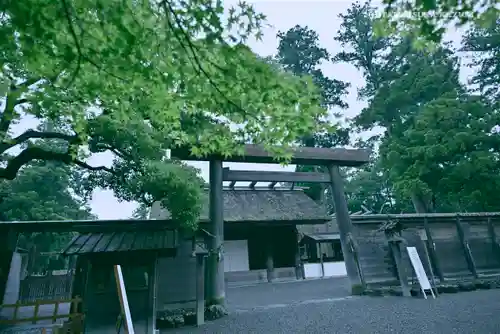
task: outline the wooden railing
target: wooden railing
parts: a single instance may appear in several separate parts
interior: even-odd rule
[[[48,301],[39,301],[26,303],[6,304],[0,305],[0,306],[4,314],[6,309],[13,309],[13,316],[9,319],[0,319],[0,325],[17,325],[25,323],[29,323],[36,324],[40,321],[51,321],[52,324],[56,324],[57,320],[64,319],[68,319],[72,322],[79,323],[83,321],[83,315],[79,313],[71,313],[71,310],[77,310],[79,305],[83,300],[79,297],[71,299],[64,299]],[[18,317],[21,309],[27,307],[34,307],[33,316],[29,317]],[[40,307],[45,305],[54,305],[54,308],[50,315],[39,315]],[[70,303],[70,309],[68,313],[59,314],[59,305]]]

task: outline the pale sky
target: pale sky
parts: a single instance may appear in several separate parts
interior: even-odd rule
[[[354,1],[346,0],[325,0],[321,1],[307,0],[259,0],[246,2],[252,3],[257,11],[266,14],[268,23],[272,26],[264,29],[263,41],[250,41],[249,44],[255,52],[263,56],[271,55],[276,52],[278,42],[276,37],[277,31],[285,31],[296,25],[307,26],[319,34],[321,45],[327,49],[332,55],[340,51],[340,45],[333,39],[340,25],[339,14],[346,12]],[[344,64],[333,64],[329,63],[323,65],[323,71],[327,76],[351,83],[349,95],[345,98],[349,105],[348,109],[342,113],[347,117],[354,117],[366,104],[357,100],[357,89],[363,85],[364,81],[361,75],[354,67]],[[128,202],[119,202],[113,195],[112,191],[95,190],[91,204],[92,210],[101,219],[118,219],[130,217],[137,204]],[[242,170],[293,170],[294,166],[283,167],[279,165],[265,164],[244,164],[226,163],[225,166]],[[110,155],[100,154],[91,158],[89,162],[93,165],[109,164],[111,159]],[[208,182],[208,162],[195,162],[190,164],[200,169],[202,175]],[[460,40],[459,32],[452,32],[447,39],[456,42]],[[464,80],[472,73],[467,69],[462,75]],[[223,3],[229,5],[238,2],[231,0],[227,0]]]

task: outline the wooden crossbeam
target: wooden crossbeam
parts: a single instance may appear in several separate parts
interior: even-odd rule
[[[292,156],[291,163],[303,165],[322,165],[335,164],[341,166],[360,166],[369,162],[370,154],[370,150],[360,149],[330,148],[300,147],[289,149]],[[220,160],[231,162],[258,163],[278,163],[273,155],[261,145],[249,144],[244,145],[244,154],[226,157],[215,154],[203,157],[197,157],[192,155],[189,147],[184,147],[176,148],[171,150],[171,156],[183,160],[199,161]]]
[[[226,181],[239,182],[237,181],[246,182],[288,182],[301,183],[299,182],[308,183],[326,183],[330,182],[330,178],[328,174],[315,172],[291,172],[269,171],[241,171],[226,169],[223,170],[223,180]]]
[[[174,235],[177,224],[170,219],[152,220],[147,219],[139,220],[123,219],[121,220],[71,220],[49,221],[12,221],[8,222],[0,221],[0,231],[3,235],[5,231],[20,232],[37,232],[41,231],[48,232],[73,232],[73,231],[85,233],[92,232],[99,232],[114,231],[118,232],[127,231],[148,231],[170,229]]]

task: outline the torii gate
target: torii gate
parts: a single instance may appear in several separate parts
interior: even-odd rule
[[[339,170],[340,166],[359,167],[369,162],[370,151],[365,149],[323,148],[298,147],[291,149],[292,156],[290,164],[305,165],[327,166],[329,174],[314,172],[279,172],[257,171],[224,171],[222,162],[265,163],[277,163],[276,159],[260,145],[246,144],[242,155],[226,157],[216,155],[200,158],[193,156],[188,148],[179,148],[171,151],[171,155],[181,160],[202,161],[209,161],[210,167],[209,176],[210,182],[210,203],[209,212],[211,237],[207,239],[208,248],[211,253],[208,260],[208,267],[207,286],[209,293],[208,303],[225,304],[224,261],[220,253],[224,242],[223,191],[223,181],[274,182],[286,182],[327,183],[331,185],[335,208],[336,220],[338,224],[347,273],[351,283],[352,290],[358,290],[363,285],[355,258],[355,245],[352,241],[352,225],[349,214],[344,189],[343,180]]]

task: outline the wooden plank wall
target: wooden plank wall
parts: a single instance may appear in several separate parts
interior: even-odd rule
[[[382,225],[388,221],[398,221],[402,227],[401,236],[404,240],[403,250],[405,246],[412,246],[416,247],[425,268],[429,274],[432,266],[435,277],[439,278],[441,272],[444,279],[464,279],[500,274],[500,214],[486,214],[465,214],[459,216],[455,214],[440,214],[420,216],[414,214],[387,216],[380,215],[352,216],[353,228],[353,236],[357,243],[360,266],[367,284],[393,284],[397,279],[396,271],[384,232],[380,230]],[[407,253],[403,251],[404,271],[410,283],[414,275],[412,271]],[[426,233],[426,226],[434,245],[432,248],[432,242],[423,240],[422,235],[429,237]]]
[[[389,249],[384,232],[378,230],[381,224],[379,221],[372,222],[368,222],[361,224],[357,224],[353,220],[353,230],[352,232],[358,246],[358,257],[365,281],[369,284],[393,280],[395,279],[395,268],[390,255]]]
[[[157,284],[157,303],[158,311],[162,311],[170,309],[175,309],[182,305],[181,307],[194,307],[196,298],[196,259],[191,256],[192,252],[192,244],[191,240],[184,240],[180,242],[178,252],[176,258],[160,258],[158,261],[158,272],[159,278]]]

